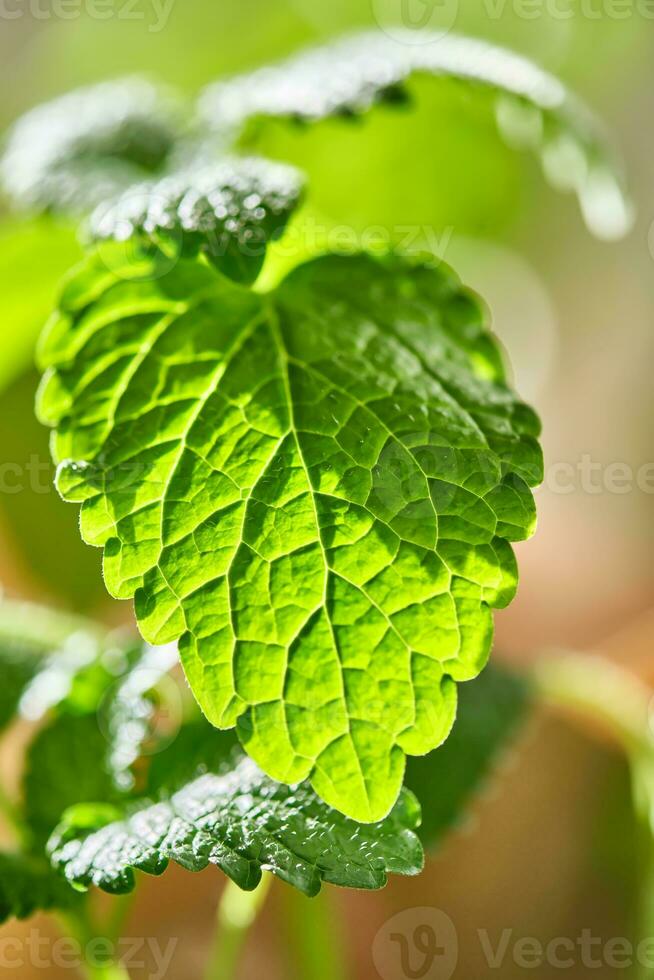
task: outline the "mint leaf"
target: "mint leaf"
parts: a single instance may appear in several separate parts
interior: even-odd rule
[[[99,715],[108,744],[107,765],[116,786],[125,792],[134,786],[135,780],[132,768],[144,751],[154,734],[153,729],[158,705],[157,692],[162,680],[179,661],[175,645],[155,648],[146,645],[139,656],[104,700],[100,708]],[[176,704],[178,708],[181,704],[181,695],[177,695]]]
[[[0,853],[0,925],[10,918],[26,919],[38,911],[48,911],[54,908],[69,908],[75,899],[75,895],[61,879],[56,876],[44,860],[21,854]]]
[[[178,661],[176,649],[129,646],[110,646],[93,652],[81,636],[72,635],[68,647],[51,656],[23,694],[22,707],[29,717],[40,718],[50,709],[56,712],[28,746],[23,783],[24,816],[37,842],[44,843],[65,810],[76,803],[87,802],[115,803],[130,792],[136,784],[132,767],[141,756],[150,738],[157,708],[155,693],[160,681]]]
[[[5,153],[0,162],[0,185],[12,203],[22,209],[79,213],[163,167],[170,155],[182,127],[179,107],[167,91],[161,90],[142,78],[125,78],[77,90],[32,109],[15,123],[8,137]]]
[[[0,601],[0,648],[4,646],[8,669],[12,657],[20,652],[29,670],[16,703],[20,715],[33,722],[41,720],[52,710],[80,715],[96,713],[108,690],[116,685],[118,678],[138,662],[143,647],[130,636],[118,632],[109,634],[93,621],[60,613],[29,603]]]
[[[207,772],[221,773],[243,754],[234,731],[218,732],[199,714],[195,717],[191,717],[179,730],[174,740],[162,751],[155,751],[151,758],[145,783],[144,796],[153,799],[165,798]]]
[[[405,754],[424,754],[445,740],[455,716],[456,682],[475,677],[487,661],[492,635],[491,607],[505,606],[515,593],[518,572],[509,542],[532,534],[536,513],[529,488],[541,480],[538,419],[506,387],[499,355],[478,302],[448,270],[357,256],[322,258],[296,270],[275,293],[261,297],[231,284],[200,263],[182,262],[159,280],[123,280],[93,256],[70,281],[41,347],[46,374],[38,403],[41,419],[56,428],[52,443],[62,496],[82,503],[81,528],[85,541],[105,548],[104,571],[109,592],[120,599],[134,596],[140,629],[150,643],[180,642],[181,658],[193,691],[208,719],[219,728],[237,727],[241,743],[270,777],[292,784],[309,778],[322,799],[356,819],[374,822],[389,812],[401,788]]]
[[[134,869],[157,875],[164,873],[171,860],[190,871],[201,871],[211,864],[220,868],[244,890],[254,889],[266,869],[312,897],[319,892],[322,881],[346,887],[373,889],[384,887],[388,873],[417,874],[423,866],[422,849],[413,831],[419,822],[419,809],[412,795],[405,790],[389,816],[374,825],[358,825],[322,803],[306,783],[291,787],[274,783],[249,759],[238,754],[211,772],[207,772],[155,803],[146,803],[117,821],[115,811],[104,807],[80,806],[69,812],[47,846],[53,865],[77,888],[95,885],[111,893],[129,892],[134,888]],[[230,758],[231,739],[204,726],[199,730],[206,757]]]
[[[64,710],[77,714],[93,713],[97,708],[98,701],[113,679],[113,675],[104,661],[104,651],[97,637],[80,631],[71,635],[42,659],[39,669],[34,675],[22,695],[20,704],[21,714],[31,721],[40,721],[51,709]]]
[[[519,676],[504,669],[489,664],[474,684],[462,685],[457,716],[452,733],[444,745],[427,757],[408,759],[405,784],[418,796],[424,816],[418,834],[426,847],[434,847],[449,829],[461,820],[470,801],[486,780],[498,758],[505,749],[526,715],[531,699],[530,685]]]
[[[191,256],[200,252],[229,278],[248,283],[253,282],[262,267],[267,243],[279,236],[299,203],[302,191],[302,180],[298,172],[287,166],[256,158],[222,159],[214,164],[181,172],[158,181],[132,187],[116,201],[100,205],[90,219],[90,232],[93,239],[135,240],[146,249],[153,240],[169,253]]]
[[[404,104],[411,97],[410,78],[419,75],[452,77],[469,83],[473,87],[487,87],[498,94],[497,124],[510,143],[535,150],[542,158],[545,174],[555,187],[577,191],[588,226],[601,237],[618,237],[630,229],[632,211],[617,162],[602,127],[587,108],[555,78],[525,58],[484,41],[453,35],[394,29],[394,36],[378,31],[354,35],[298,54],[278,64],[210,85],[200,97],[200,114],[205,123],[219,134],[237,139],[249,121],[275,116],[312,124],[330,116],[358,116],[380,102]]]
[[[33,720],[41,717],[45,711],[70,695],[77,671],[97,655],[97,635],[86,620],[47,609],[30,603],[0,598],[0,732],[16,718],[27,715]],[[71,642],[76,653],[68,646]]]
[[[42,658],[41,652],[29,644],[5,640],[0,637],[0,732],[7,728],[17,716],[19,704],[23,695],[39,668]]]
[[[0,695],[0,727],[15,714],[34,722],[40,721],[50,712],[78,715],[98,715],[117,758],[129,756],[133,760],[141,741],[136,736],[137,726],[143,738],[155,707],[150,697],[161,681],[178,662],[176,647],[154,648],[141,643],[130,633],[119,631],[109,633],[91,620],[62,613],[27,602],[0,599],[0,675],[4,683]],[[121,770],[116,762],[115,773]]]
[[[116,787],[107,763],[107,741],[94,715],[61,715],[42,728],[28,748],[23,781],[23,814],[37,850],[43,846],[66,810],[75,804],[88,802],[112,804],[120,801],[121,793]]]

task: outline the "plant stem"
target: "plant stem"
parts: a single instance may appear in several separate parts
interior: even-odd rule
[[[608,729],[630,758],[641,754],[654,756],[654,742],[649,725],[649,709],[652,693],[638,678],[612,662],[598,656],[574,654],[563,654],[543,661],[535,670],[534,674],[538,690],[551,703],[578,711]]]
[[[121,964],[112,960],[107,960],[103,962],[91,961],[87,959],[90,944],[96,939],[100,937],[92,923],[88,908],[83,907],[75,912],[61,913],[57,916],[63,934],[75,939],[79,945],[84,960],[82,968],[83,975],[89,980],[131,980],[128,970]]]
[[[85,964],[84,969],[86,974],[87,980],[130,980],[129,974],[123,966],[114,962],[100,965],[95,965]]]
[[[571,708],[604,725],[611,733],[626,754],[631,776],[633,804],[637,827],[639,881],[637,941],[654,936],[654,736],[651,711],[652,693],[649,688],[624,669],[600,657],[568,654],[545,661],[536,669],[535,676],[538,689],[545,699],[556,705]],[[643,964],[637,964],[634,974],[635,980],[653,980],[654,970]]]
[[[0,636],[4,640],[16,640],[28,643],[47,652],[51,651],[66,640],[71,634],[81,631],[92,635],[100,640],[106,636],[107,630],[84,617],[54,610],[27,602],[6,599],[0,595]]]
[[[21,845],[26,843],[28,835],[24,824],[20,817],[20,813],[7,792],[3,784],[0,781],[0,815],[2,815],[17,841]]]
[[[265,874],[255,891],[245,892],[229,880],[219,902],[212,948],[204,980],[233,980],[248,933],[264,903],[272,881],[272,875]]]
[[[117,942],[121,937],[127,919],[132,909],[133,904],[136,892],[134,891],[121,896],[115,896],[112,901],[111,908],[102,928],[103,934],[113,942]]]
[[[636,841],[638,862],[639,884],[637,932],[637,940],[654,937],[654,753],[638,753],[630,761],[636,822]],[[637,965],[634,976],[638,980],[653,980],[654,970],[644,962]]]
[[[283,916],[290,971],[288,976],[302,980],[347,980],[348,969],[343,957],[344,941],[338,927],[331,901],[332,896],[324,890],[315,898],[308,898],[297,890],[286,887],[283,892]]]

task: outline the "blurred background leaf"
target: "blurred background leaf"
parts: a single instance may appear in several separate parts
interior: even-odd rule
[[[82,255],[75,228],[47,218],[29,219],[11,218],[0,223],[0,322],[3,326],[0,332],[0,391],[32,366],[35,343],[39,333],[52,310],[62,276]]]
[[[53,485],[54,471],[49,452],[49,435],[37,421],[34,414],[34,399],[39,378],[34,370],[27,370],[0,394],[0,443],[4,465],[0,471],[0,521],[6,523],[8,543],[16,549],[34,580],[39,594],[81,612],[89,612],[97,603],[106,601],[106,592],[101,573],[101,553],[95,549],[90,549],[79,539],[78,516],[62,501]]]

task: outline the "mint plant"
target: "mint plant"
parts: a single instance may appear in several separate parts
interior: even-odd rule
[[[104,570],[107,587],[117,597],[135,596],[137,620],[145,639],[156,644],[176,640],[190,685],[209,720],[221,729],[235,726],[250,755],[274,778],[291,783],[310,778],[320,797],[357,820],[381,820],[399,796],[406,753],[424,754],[445,739],[455,717],[455,681],[476,676],[488,657],[491,635],[490,607],[510,602],[516,583],[515,561],[507,541],[527,537],[534,525],[534,508],[528,487],[541,479],[537,420],[505,387],[496,351],[475,303],[450,276],[396,258],[324,257],[297,269],[274,293],[263,296],[236,288],[205,265],[181,260],[163,277],[139,283],[111,276],[96,255],[67,286],[63,304],[41,344],[40,359],[47,368],[39,401],[40,418],[54,427],[59,490],[66,499],[82,502],[81,528],[85,541],[105,547]]]
[[[5,916],[58,907],[70,922],[89,924],[89,886],[117,894],[133,891],[137,872],[160,875],[172,860],[192,872],[216,865],[241,889],[253,891],[268,871],[312,897],[324,883],[376,890],[393,874],[419,874],[424,852],[454,824],[536,692],[531,685],[488,665],[494,612],[512,602],[519,578],[512,543],[528,539],[537,524],[532,492],[544,474],[537,416],[513,391],[482,302],[441,262],[399,253],[314,254],[302,247],[289,266],[280,249],[311,206],[311,182],[292,164],[253,156],[252,144],[270,116],[316,126],[329,116],[359,117],[380,102],[406,110],[413,75],[448,76],[497,96],[497,120],[506,138],[536,150],[552,183],[577,191],[590,229],[609,238],[627,228],[631,207],[601,127],[559,82],[516,55],[459,37],[414,46],[385,36],[363,35],[206,89],[194,108],[172,93],[136,79],[100,84],[31,111],[10,132],[0,171],[6,196],[19,209],[82,221],[85,260],[69,274],[39,345],[38,417],[50,428],[59,494],[79,506],[82,538],[103,551],[104,581],[113,598],[132,599],[141,639],[5,602],[0,608],[1,727],[18,714],[43,721],[27,752],[21,801],[5,800],[21,849],[0,858],[0,912]],[[157,730],[162,683],[172,684],[180,708],[176,736],[169,741]]]

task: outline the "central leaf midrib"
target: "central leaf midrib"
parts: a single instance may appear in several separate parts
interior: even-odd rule
[[[305,476],[314,514],[317,539],[320,547],[324,568],[324,579],[322,603],[334,650],[339,662],[339,674],[343,704],[347,707],[348,703],[344,682],[343,667],[340,657],[338,645],[329,613],[327,592],[329,576],[332,571],[327,556],[322,538],[321,528],[315,499],[316,495],[304,457],[295,420],[294,405],[288,368],[289,364],[292,360],[286,348],[277,311],[271,301],[269,308],[271,330],[277,347],[283,374],[283,382],[288,405],[289,421],[290,430],[294,438],[298,454]],[[348,708],[347,717],[348,734],[352,745],[353,755],[358,767],[362,787],[365,794],[368,807],[372,809],[372,797],[368,785],[368,780],[363,770],[360,759],[352,738],[351,727],[351,718]],[[286,653],[286,665],[288,669],[288,647]],[[316,759],[315,766],[320,768]]]

